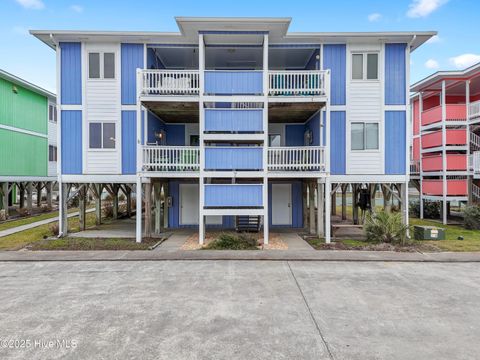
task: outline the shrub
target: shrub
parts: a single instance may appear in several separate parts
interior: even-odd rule
[[[439,218],[440,216],[440,202],[436,202],[427,200],[424,200],[424,218],[435,219]],[[417,200],[413,200],[415,201],[410,201],[409,208],[409,214],[415,217],[420,218],[420,202]]]
[[[52,211],[52,208],[50,206],[46,205],[42,205],[40,209],[40,210],[42,213],[46,213]]]
[[[464,216],[464,225],[466,229],[473,230],[480,230],[480,206],[467,206],[463,212]]]
[[[32,214],[30,212],[27,208],[19,208],[17,211],[20,217],[26,217]]]
[[[207,245],[203,249],[224,250],[257,250],[257,240],[252,236],[248,234],[244,233],[238,235],[225,233],[222,233],[218,238]]]
[[[50,230],[53,235],[54,236],[58,236],[59,234],[59,223],[57,222],[55,222],[51,224],[49,228],[50,228]]]
[[[6,213],[5,209],[1,209],[3,210],[0,210],[0,221],[5,221],[6,219]]]
[[[367,213],[364,229],[368,241],[378,243],[390,243],[403,245],[406,243],[408,226],[403,224],[402,214],[398,213],[394,213],[390,214],[386,212],[382,211],[375,214]]]

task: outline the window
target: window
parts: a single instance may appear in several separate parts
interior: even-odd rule
[[[351,123],[351,150],[375,150],[379,149],[379,139],[378,134],[379,132],[378,127],[378,123],[356,123]]]
[[[57,122],[57,118],[56,107],[55,105],[49,104],[48,109],[48,118],[50,122]]]
[[[270,135],[269,136],[269,146],[272,147],[280,147],[281,145],[281,139],[280,135],[276,134],[272,134]]]
[[[352,80],[378,80],[378,53],[356,53],[352,55]]]
[[[49,161],[52,162],[56,162],[57,160],[57,147],[55,146],[49,145]]]
[[[89,79],[115,79],[115,53],[111,52],[99,53],[101,52],[90,52],[88,55],[88,63],[89,67],[88,69]]]
[[[90,149],[115,149],[115,123],[93,122],[89,124],[89,145]]]

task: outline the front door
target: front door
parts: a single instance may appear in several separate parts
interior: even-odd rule
[[[180,198],[180,225],[198,225],[199,221],[199,184],[179,184]],[[222,216],[206,216],[206,224],[211,225],[222,225]]]
[[[292,217],[291,194],[291,184],[272,184],[272,225],[292,226]]]

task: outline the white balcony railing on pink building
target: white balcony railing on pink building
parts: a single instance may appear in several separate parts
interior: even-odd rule
[[[480,101],[476,101],[469,104],[469,117],[471,120],[480,118]]]
[[[142,95],[198,95],[200,86],[199,70],[166,70],[150,69],[148,70],[142,70]]]
[[[269,71],[268,77],[269,87],[269,96],[317,96],[326,94],[326,85],[327,71],[317,70],[307,70],[305,71]]]
[[[480,151],[476,151],[471,155],[472,159],[472,170],[475,175],[480,175]]]
[[[173,172],[184,171],[186,172],[191,171],[199,171],[199,157],[200,153],[199,147],[193,146],[148,146],[143,146],[143,162],[142,167],[143,171],[162,172],[175,171]]]
[[[418,175],[420,172],[420,161],[418,160],[411,160],[410,167],[410,174],[414,175]]]
[[[272,147],[268,149],[268,171],[325,171],[325,151],[323,146],[305,146],[301,147]]]

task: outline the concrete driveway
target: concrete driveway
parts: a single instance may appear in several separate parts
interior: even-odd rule
[[[0,263],[0,359],[9,359],[253,359],[480,359],[480,273],[476,263],[449,264],[409,263],[223,261],[146,261],[142,262],[64,262]],[[56,346],[31,346],[27,349],[5,348],[5,339],[35,342],[39,344],[59,340]]]

